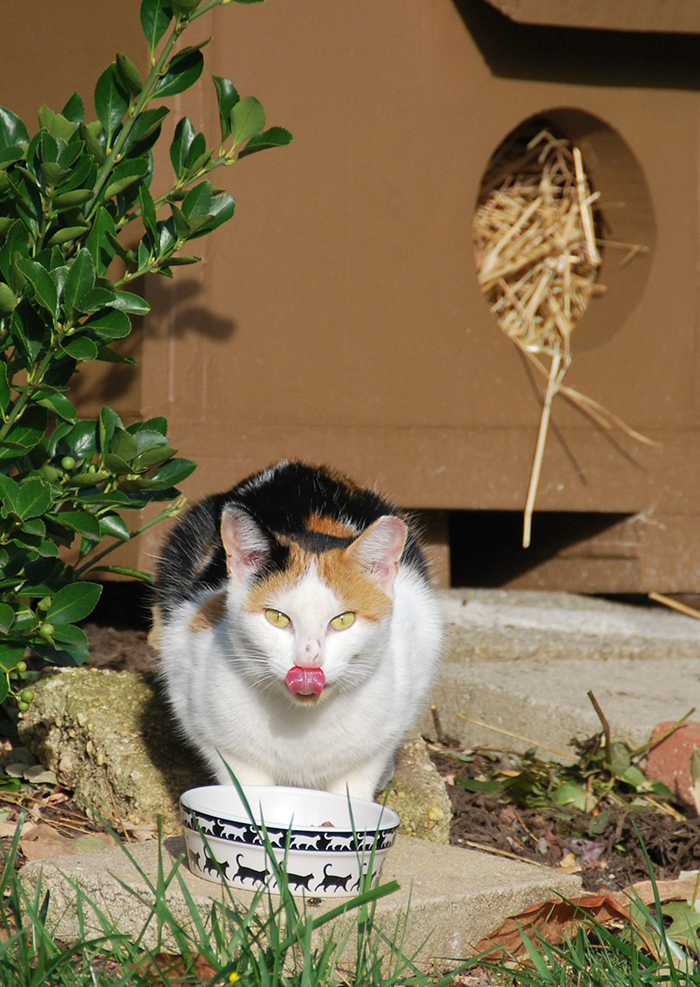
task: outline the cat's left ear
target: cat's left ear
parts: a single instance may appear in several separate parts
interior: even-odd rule
[[[224,509],[221,521],[221,538],[226,553],[227,567],[230,574],[235,578],[242,581],[263,568],[269,559],[270,547],[268,540],[255,521],[246,511],[238,507],[232,506]]]
[[[396,576],[408,533],[407,525],[399,517],[388,515],[379,518],[346,548],[347,556],[355,558],[359,565],[386,591],[390,590]]]

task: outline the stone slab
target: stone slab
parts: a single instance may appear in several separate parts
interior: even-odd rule
[[[409,956],[429,938],[421,954],[421,962],[427,969],[434,960],[468,958],[476,943],[501,925],[503,921],[530,906],[562,895],[573,897],[580,893],[581,885],[579,877],[536,865],[455,847],[444,846],[409,837],[398,837],[384,864],[381,881],[398,880],[401,890],[378,901],[375,922],[393,937],[398,917],[409,909],[404,951]],[[70,942],[78,936],[76,897],[78,888],[115,922],[122,933],[140,936],[150,913],[146,905],[122,886],[127,884],[148,903],[154,897],[138,868],[155,885],[159,866],[159,846],[153,841],[128,846],[134,863],[120,847],[26,863],[20,873],[26,887],[33,889],[41,879],[42,892],[51,891],[48,921],[57,938]],[[213,900],[222,900],[221,886],[196,878],[183,863],[179,871],[201,916],[206,919]],[[165,893],[167,905],[185,928],[191,921],[177,880],[173,880]],[[172,837],[164,840],[162,852],[166,875],[184,848],[184,838]],[[84,907],[86,926],[98,936],[102,930],[93,913]],[[337,906],[339,899],[325,899],[321,905],[307,906],[315,915]],[[242,907],[250,907],[252,892],[231,891]],[[155,946],[156,925],[153,921],[143,940],[145,946]]]
[[[519,751],[535,745],[569,755],[571,737],[586,738],[602,728],[586,693],[592,689],[616,736],[638,746],[646,742],[657,722],[678,720],[693,706],[700,706],[700,621],[662,608],[633,605],[566,593],[496,590],[453,590],[442,593],[448,629],[447,649],[433,695],[444,733],[466,745],[505,746]],[[427,715],[420,726],[425,735],[435,737],[433,720]]]

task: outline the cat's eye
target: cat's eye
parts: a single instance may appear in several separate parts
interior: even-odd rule
[[[330,626],[337,631],[343,630],[349,628],[354,623],[356,616],[355,612],[347,611],[333,618],[330,622]]]
[[[281,628],[286,628],[291,622],[289,617],[282,612],[271,608],[265,609],[265,617],[272,625]]]

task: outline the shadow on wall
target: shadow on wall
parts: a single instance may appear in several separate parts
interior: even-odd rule
[[[688,34],[652,33],[555,27],[517,23],[499,12],[485,0],[453,0],[456,8],[493,74],[498,77],[604,86],[700,90],[700,36]]]
[[[596,560],[611,562],[635,559],[634,546],[626,542],[623,522],[631,515],[606,513],[536,512],[533,524],[533,543],[527,550],[522,547],[522,511],[451,511],[449,518],[449,535],[451,555],[451,585],[455,587],[482,587],[495,588],[505,586],[539,566],[555,558],[576,558],[586,548],[576,549],[577,545],[597,540]],[[613,527],[618,530],[607,540],[598,538]]]
[[[161,276],[150,278],[145,293],[152,310],[147,325],[147,331],[150,337],[161,338],[167,334],[181,339],[191,334],[196,334],[221,342],[231,339],[236,332],[237,326],[233,319],[213,314],[205,305],[203,282],[193,277],[188,279],[183,278],[173,281]]]

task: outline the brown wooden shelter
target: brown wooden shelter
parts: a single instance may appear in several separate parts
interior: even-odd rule
[[[549,440],[536,508],[567,514],[560,545],[537,555],[538,538],[546,540],[546,520],[536,518],[533,553],[510,578],[510,584],[604,591],[696,591],[700,556],[700,505],[698,333],[700,86],[700,12],[683,0],[316,0],[268,0],[267,4],[221,8],[197,23],[213,40],[207,49],[206,77],[174,107],[215,138],[218,124],[211,74],[230,76],[240,91],[263,100],[270,124],[286,125],[296,138],[289,148],[246,159],[219,178],[239,201],[235,220],[198,244],[204,263],[147,285],[153,313],[129,343],[139,357],[139,372],[90,367],[78,386],[85,412],[107,402],[127,416],[167,415],[173,443],[200,465],[183,489],[191,497],[222,489],[282,456],[329,462],[436,520],[449,510],[498,512],[472,516],[477,527],[523,507],[541,405],[518,353],[496,324],[477,283],[470,228],[482,177],[497,146],[524,121],[541,116],[581,147],[610,239],[647,249],[624,267],[618,250],[605,250],[600,279],[608,291],[593,302],[576,329],[570,383],[661,444],[649,449],[618,432],[610,437],[562,400],[555,405],[556,433]],[[0,0],[3,27],[0,101],[31,120],[42,101],[58,108],[77,87],[88,97],[99,72],[119,49],[146,63],[136,0]],[[140,549],[143,566],[157,549],[158,530]],[[495,551],[487,529],[478,541],[480,552]],[[577,526],[577,516],[599,519],[591,528]],[[169,170],[165,146],[156,165]]]

